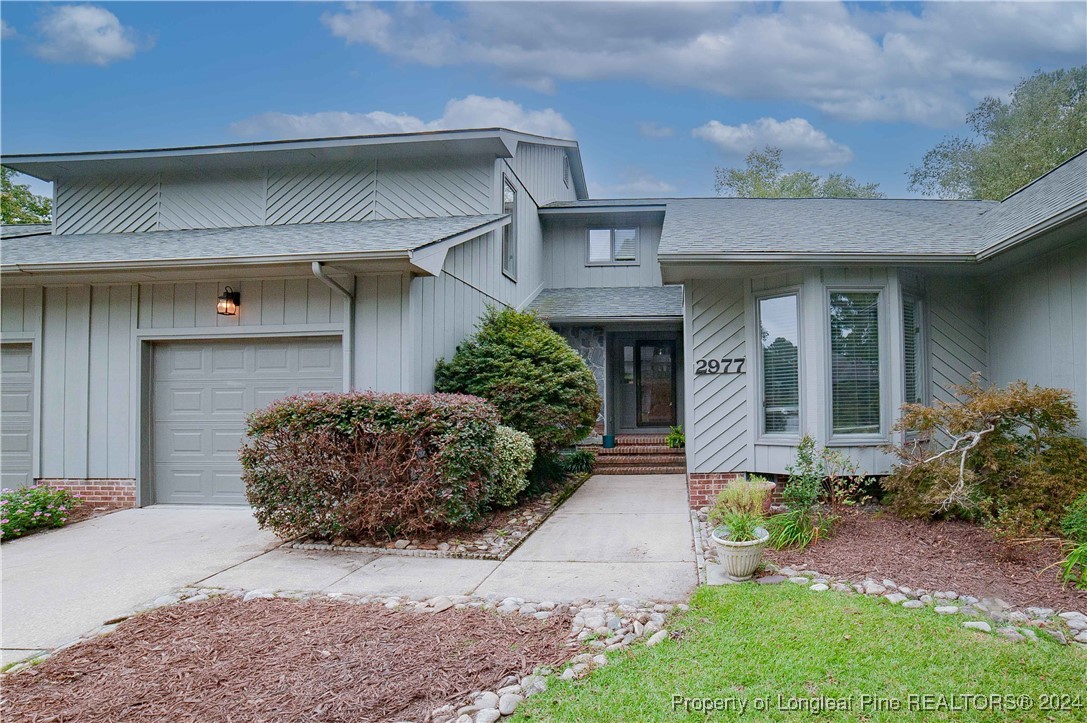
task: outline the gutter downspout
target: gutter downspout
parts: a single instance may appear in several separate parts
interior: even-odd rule
[[[355,294],[324,273],[323,262],[313,260],[311,267],[313,274],[321,281],[336,293],[343,297],[345,308],[345,323],[342,337],[344,372],[344,391],[348,392],[354,389],[355,335],[354,331],[355,321]],[[352,276],[352,284],[354,284],[354,276]]]

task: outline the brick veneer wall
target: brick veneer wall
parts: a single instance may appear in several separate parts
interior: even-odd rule
[[[43,484],[56,488],[65,488],[82,498],[85,504],[97,509],[117,509],[132,508],[136,506],[136,480],[131,478],[49,478],[39,480],[39,484]]]
[[[690,508],[695,509],[710,505],[715,501],[718,494],[731,481],[745,478],[744,473],[688,473],[688,495]]]

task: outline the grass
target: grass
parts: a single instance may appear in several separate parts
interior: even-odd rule
[[[693,598],[690,611],[668,625],[682,636],[650,648],[642,646],[609,655],[609,664],[578,681],[550,680],[548,692],[529,698],[518,711],[517,721],[799,720],[812,717],[811,711],[788,710],[789,705],[806,705],[828,699],[847,701],[849,710],[823,711],[821,719],[880,721],[922,716],[927,720],[1087,720],[1087,707],[1068,707],[1077,701],[1087,706],[1087,654],[1046,640],[1035,643],[1013,643],[999,636],[961,628],[966,616],[941,617],[929,610],[910,610],[890,605],[886,600],[828,592],[816,593],[797,585],[760,586],[749,584],[701,588]],[[1028,710],[981,710],[958,695],[989,695],[1031,696],[1034,707]],[[919,712],[910,709],[910,696],[949,696],[943,701],[966,709]],[[719,699],[727,709],[708,712],[698,706],[673,708],[673,695],[693,699]],[[1046,696],[1072,695],[1071,700],[1057,700],[1066,710],[1040,710]],[[938,707],[941,699],[933,697],[924,703]]]

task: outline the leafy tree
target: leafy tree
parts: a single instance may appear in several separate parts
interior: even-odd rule
[[[833,173],[824,178],[809,171],[801,170],[785,173],[782,161],[782,149],[767,145],[763,150],[752,150],[745,159],[746,168],[728,168],[716,167],[715,172],[715,192],[719,195],[750,198],[881,198],[885,195],[878,190],[878,183],[862,184],[853,177],[838,173]]]
[[[435,371],[436,391],[471,394],[484,398],[497,407],[504,423],[533,437],[538,453],[537,464],[543,464],[558,448],[572,444],[590,434],[600,409],[601,401],[593,374],[582,358],[565,340],[532,314],[509,309],[497,310],[491,306],[480,321],[477,333],[461,344],[452,359],[439,361]]]
[[[987,96],[967,117],[966,122],[972,131],[972,137],[950,136],[925,154],[920,165],[908,171],[910,189],[929,196],[999,200],[1087,148],[1087,65],[1046,73],[1038,72],[1017,84],[1009,101]]]
[[[0,218],[4,224],[45,223],[51,221],[51,199],[33,194],[27,185],[13,182],[14,170],[4,167],[0,167],[0,186],[2,186],[2,203],[0,203]]]

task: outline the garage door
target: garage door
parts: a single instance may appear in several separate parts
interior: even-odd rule
[[[31,460],[33,417],[33,376],[31,348],[30,344],[2,344],[0,348],[0,479],[4,488],[12,488],[31,484]]]
[[[156,503],[195,504],[246,504],[237,452],[244,439],[245,419],[249,412],[291,394],[341,390],[342,356],[339,339],[302,339],[178,342],[158,343],[153,346],[152,377],[151,441],[153,498]]]

